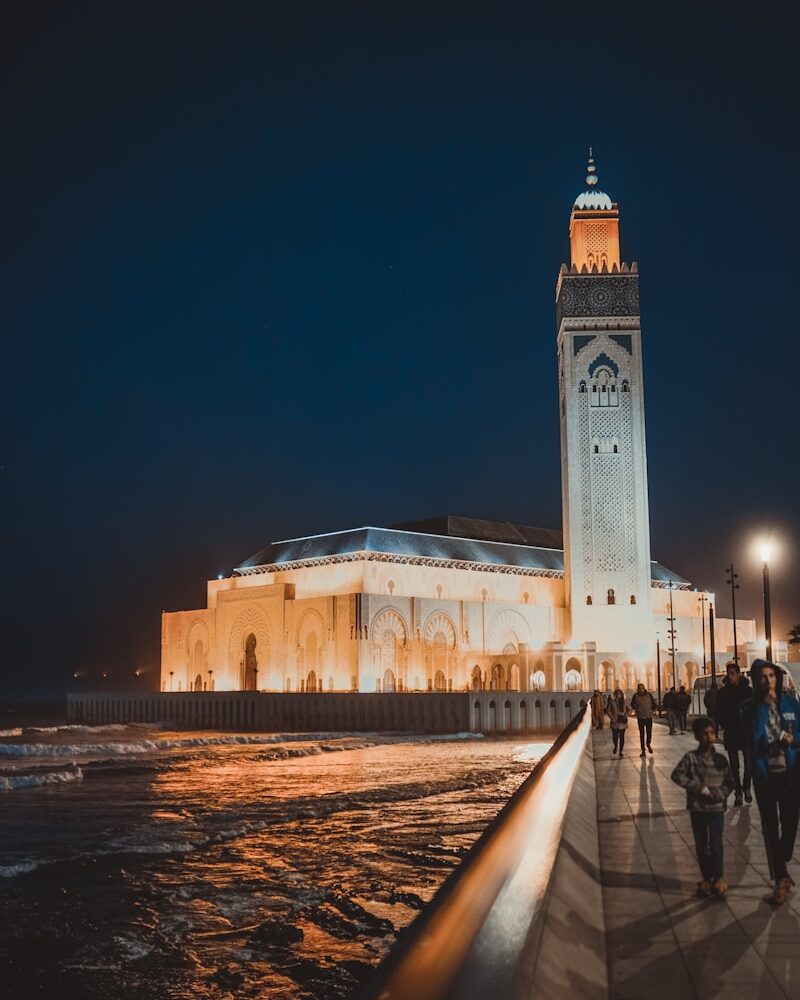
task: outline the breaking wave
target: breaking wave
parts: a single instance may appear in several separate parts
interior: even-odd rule
[[[0,738],[17,737],[22,735],[22,728],[12,728],[14,729],[0,730]]]
[[[26,788],[40,787],[46,785],[66,783],[82,780],[83,776],[82,770],[77,766],[63,771],[35,772],[27,774],[19,774],[7,776],[0,776],[0,791],[11,791]]]
[[[81,743],[62,744],[58,743],[17,743],[0,745],[0,756],[19,757],[46,757],[105,756],[130,755],[217,746],[266,746],[290,742],[311,741],[321,738],[321,734],[289,734],[263,736],[249,735],[199,736],[195,737],[136,740],[129,742]],[[297,751],[295,755],[322,752],[318,747],[304,752]]]

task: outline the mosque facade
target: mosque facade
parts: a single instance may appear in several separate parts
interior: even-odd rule
[[[383,528],[364,527],[272,543],[239,565],[228,578],[208,581],[206,608],[162,614],[161,690],[380,691],[632,689],[640,679],[653,689],[693,683],[711,654],[709,611],[715,595],[692,589],[689,581],[651,559],[638,268],[621,260],[618,205],[598,189],[595,163],[590,159],[585,191],[575,200],[570,217],[570,265],[561,265],[556,288],[557,344],[561,444],[563,531],[453,516]],[[737,621],[738,652],[743,665],[764,652],[752,620]],[[733,653],[733,621],[715,618],[715,645],[719,664]]]

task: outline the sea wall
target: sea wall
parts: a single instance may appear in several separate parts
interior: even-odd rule
[[[547,692],[525,693],[505,691],[481,692],[402,693],[334,693],[200,692],[133,694],[107,692],[70,694],[67,701],[68,722],[94,725],[114,723],[167,723],[177,727],[292,732],[350,732],[385,731],[444,733],[470,732],[495,733],[531,732],[563,727],[585,703],[588,695],[580,692]]]

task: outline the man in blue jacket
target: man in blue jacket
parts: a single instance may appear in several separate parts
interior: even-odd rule
[[[797,767],[800,744],[800,702],[795,694],[783,690],[783,671],[773,663],[759,659],[754,662],[750,672],[754,689],[753,700],[743,705],[743,731],[750,759],[753,782],[760,814],[769,869],[776,886],[771,900],[777,907],[785,902],[794,883],[787,873],[787,862],[792,858],[800,814],[800,802]]]

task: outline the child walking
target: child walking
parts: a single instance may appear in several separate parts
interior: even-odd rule
[[[674,782],[685,789],[697,854],[702,878],[697,885],[697,894],[702,897],[715,896],[723,899],[727,886],[723,879],[724,869],[723,843],[724,815],[727,808],[727,800],[735,786],[728,760],[714,749],[716,730],[713,722],[708,717],[698,717],[693,724],[693,733],[698,742],[697,748],[684,754],[671,775]]]

